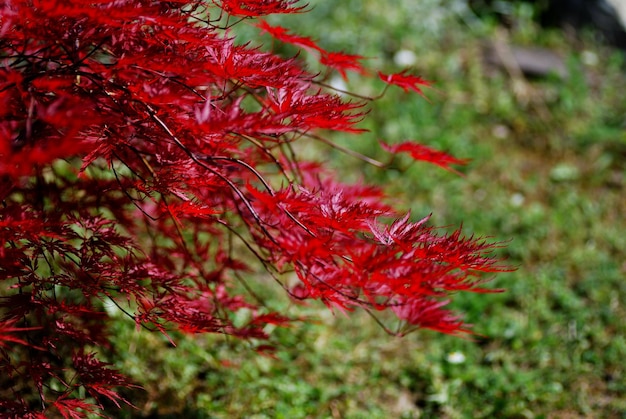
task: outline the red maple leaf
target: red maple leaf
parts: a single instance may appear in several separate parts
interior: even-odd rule
[[[408,153],[414,160],[421,161],[425,161],[439,166],[449,171],[459,174],[461,173],[450,166],[452,165],[464,165],[468,163],[470,159],[459,159],[445,152],[440,151],[425,145],[409,141],[393,144],[387,144],[381,141],[381,146],[386,150],[392,153]]]
[[[264,32],[266,32],[276,39],[282,42],[292,44],[306,49],[318,51],[323,53],[325,52],[312,38],[298,35],[292,33],[287,29],[283,27],[269,25],[266,21],[262,20],[256,25]]]
[[[400,87],[406,92],[412,90],[423,96],[425,95],[420,87],[430,87],[431,83],[419,76],[407,74],[407,70],[401,71],[403,72],[392,74],[385,74],[381,72],[378,72],[378,75],[381,80],[390,85],[395,85]]]
[[[359,55],[349,54],[338,52],[327,52],[323,51],[320,61],[323,65],[336,70],[340,73],[343,78],[347,80],[347,71],[352,71],[361,74],[366,74],[366,70],[360,62],[364,57]]]

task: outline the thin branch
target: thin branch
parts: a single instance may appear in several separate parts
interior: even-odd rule
[[[330,146],[331,147],[349,155],[359,159],[376,167],[381,168],[386,168],[388,165],[358,152],[339,145],[335,143],[324,137],[313,134],[307,132],[302,134],[308,137],[312,138]]]

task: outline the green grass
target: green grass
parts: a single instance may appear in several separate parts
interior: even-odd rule
[[[497,276],[491,285],[508,289],[506,293],[491,295],[456,295],[454,305],[480,335],[468,340],[423,331],[400,339],[388,336],[366,314],[333,315],[320,305],[294,307],[269,281],[253,278],[274,306],[316,318],[316,322],[273,331],[280,346],[274,358],[256,355],[246,343],[214,336],[194,340],[177,337],[178,347],[173,349],[163,337],[139,332],[122,320],[116,325],[117,348],[127,356],[116,365],[124,372],[147,383],[145,391],[130,394],[139,409],[124,411],[127,416],[210,418],[386,418],[390,417],[485,418],[626,418],[626,280],[626,101],[622,98],[626,87],[623,57],[597,44],[586,34],[582,40],[567,39],[561,32],[540,30],[531,21],[532,8],[514,5],[511,16],[517,24],[507,34],[512,43],[550,47],[566,57],[570,78],[524,81],[518,93],[513,93],[512,80],[503,72],[487,75],[480,53],[484,40],[496,36],[497,26],[488,19],[480,20],[462,10],[435,8],[439,1],[397,2],[397,9],[373,0],[347,0],[343,3],[314,1],[317,6],[309,15],[291,16],[281,21],[319,39],[324,46],[372,57],[371,66],[394,71],[393,54],[402,49],[413,50],[418,58],[414,71],[437,83],[427,94],[429,101],[393,90],[375,104],[365,126],[372,132],[361,136],[336,138],[344,145],[368,155],[382,157],[377,138],[395,141],[412,138],[472,159],[463,178],[429,165],[414,164],[405,171],[384,172],[331,150],[318,151],[347,177],[387,185],[392,199],[419,218],[433,212],[433,224],[456,226],[462,223],[467,234],[487,235],[509,243],[501,252],[518,271]],[[376,94],[383,86],[354,76],[348,86],[357,93]],[[594,51],[598,58],[597,65],[584,64],[583,51]],[[466,360],[456,365],[450,355],[459,351]]]

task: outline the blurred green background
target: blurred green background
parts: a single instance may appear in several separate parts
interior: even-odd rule
[[[599,43],[592,32],[569,33],[556,29],[541,29],[533,19],[536,10],[527,3],[505,2],[508,26],[503,28],[492,15],[477,17],[462,0],[331,1],[315,0],[310,13],[280,17],[270,20],[317,39],[324,48],[363,55],[369,68],[397,72],[407,65],[434,84],[424,98],[393,89],[371,105],[372,111],[363,124],[371,132],[358,136],[333,136],[341,144],[373,157],[386,158],[376,140],[399,141],[410,138],[473,160],[460,176],[426,164],[413,164],[405,171],[383,171],[319,145],[314,151],[347,178],[386,185],[396,204],[420,218],[432,212],[433,225],[462,226],[467,234],[486,235],[508,243],[500,254],[519,270],[497,276],[490,285],[508,289],[501,295],[456,295],[452,308],[464,313],[478,335],[465,339],[423,331],[400,339],[389,336],[364,313],[332,314],[322,305],[294,306],[269,279],[252,277],[273,307],[316,319],[273,332],[279,345],[275,358],[257,355],[247,343],[216,336],[189,338],[178,336],[175,350],[160,336],[138,331],[123,316],[115,326],[116,346],[123,356],[115,367],[146,384],[145,390],[127,394],[139,408],[123,410],[124,417],[259,418],[626,418],[626,217],[626,83],[624,55]],[[569,75],[565,79],[552,74],[536,80],[515,76],[515,72],[486,65],[483,50],[495,40],[507,45],[547,48],[561,57]],[[354,75],[345,87],[361,95],[378,95],[383,83]]]

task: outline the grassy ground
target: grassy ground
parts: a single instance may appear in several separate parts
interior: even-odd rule
[[[369,155],[378,155],[377,137],[398,141],[409,137],[472,159],[463,178],[430,166],[414,165],[405,172],[383,172],[328,150],[328,158],[346,175],[389,186],[389,193],[417,218],[432,212],[434,224],[455,226],[462,223],[467,232],[511,241],[502,252],[519,270],[497,276],[492,285],[508,289],[503,295],[457,295],[455,306],[482,336],[464,340],[423,331],[401,339],[389,337],[364,313],[335,317],[321,306],[292,307],[270,283],[267,293],[275,306],[314,316],[318,321],[275,332],[281,346],[276,359],[258,356],[241,342],[213,337],[182,341],[172,350],[160,337],[136,332],[132,324],[118,323],[119,347],[131,350],[119,366],[124,372],[151,382],[144,393],[132,395],[141,410],[126,413],[133,416],[219,418],[386,418],[390,417],[491,418],[626,418],[626,280],[626,113],[624,63],[619,55],[595,43],[588,34],[576,40],[556,31],[539,30],[530,19],[533,10],[525,6],[512,7],[513,27],[504,31],[488,18],[480,20],[460,7],[437,8],[438,1],[398,1],[395,7],[372,0],[348,0],[341,2],[315,1],[313,13],[286,19],[302,33],[315,36],[329,49],[341,49],[371,57],[371,67],[398,71],[394,58],[401,49],[416,53],[415,71],[436,82],[428,101],[393,90],[375,105],[366,125],[373,133],[338,141]],[[513,80],[507,72],[487,71],[480,51],[486,40],[496,37],[516,44],[550,47],[566,59],[568,79]],[[348,88],[369,95],[383,86],[354,77]]]

